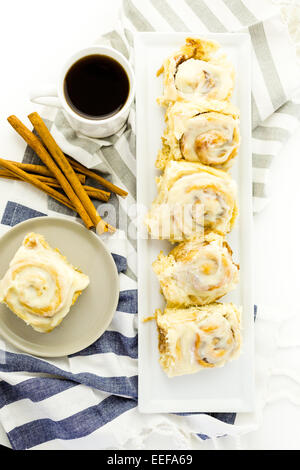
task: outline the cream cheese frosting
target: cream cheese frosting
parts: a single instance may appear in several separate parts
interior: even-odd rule
[[[228,61],[226,56],[220,52],[220,45],[214,42],[201,39],[187,38],[186,43],[180,50],[168,57],[157,74],[164,73],[164,92],[162,97],[158,99],[159,104],[166,106],[173,102],[180,100],[214,99],[221,100],[229,100],[233,92],[235,77],[235,72],[232,64]]]
[[[241,344],[240,323],[242,310],[231,303],[222,304],[214,303],[201,307],[192,307],[185,309],[166,308],[163,313],[159,309],[156,313],[156,318],[159,338],[160,363],[167,376],[171,377],[195,373],[203,369],[221,367],[227,362],[239,356]]]
[[[202,164],[210,164],[219,165],[225,162],[232,152],[234,145],[234,140],[235,122],[231,116],[221,116],[216,113],[211,112],[204,114],[198,115],[191,119],[182,137],[181,146],[182,153],[186,160],[192,161],[196,161],[200,160]]]
[[[171,160],[182,160],[197,162],[217,168],[226,170],[230,168],[234,158],[238,152],[240,137],[239,128],[239,113],[236,107],[230,103],[212,100],[208,102],[203,101],[199,102],[177,102],[169,107],[166,112],[166,127],[162,139],[163,145],[157,156],[156,167],[163,170],[167,162]]]
[[[145,222],[152,238],[167,239],[174,241],[192,240],[200,237],[209,232],[216,232],[223,235],[231,230],[238,211],[237,206],[237,187],[231,176],[224,172],[198,163],[170,161],[167,165],[164,174],[157,180],[158,188],[158,196],[154,201],[149,212],[146,217]]]
[[[182,243],[177,246],[166,257],[161,252],[153,265],[153,269],[159,280],[163,294],[167,302],[168,306],[177,306],[204,305],[215,301],[234,289],[238,283],[239,277],[238,273],[239,267],[232,261],[232,251],[222,236],[215,234],[209,234],[204,241],[198,240]]]
[[[52,249],[41,235],[30,232],[24,239],[22,245],[16,253],[9,266],[8,270],[0,283],[0,302],[4,303],[20,318],[39,332],[49,332],[59,325],[83,290],[89,285],[89,278],[71,265],[57,250]]]
[[[175,76],[175,86],[179,93],[187,99],[192,99],[196,97],[204,97],[207,99],[211,99],[226,100],[233,87],[232,74],[232,70],[228,67],[224,67],[224,65],[213,64],[197,59],[192,58],[185,61],[178,66]]]

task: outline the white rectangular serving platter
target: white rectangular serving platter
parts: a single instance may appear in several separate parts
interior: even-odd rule
[[[234,254],[234,260],[240,264],[240,283],[236,290],[220,300],[233,302],[243,307],[242,325],[243,345],[240,357],[221,368],[203,370],[195,374],[172,378],[168,378],[159,365],[158,338],[155,322],[143,322],[144,318],[152,315],[156,308],[164,308],[165,303],[160,291],[160,287],[151,266],[160,251],[169,252],[172,245],[166,241],[145,239],[145,229],[142,216],[138,223],[138,300],[139,322],[139,410],[145,413],[168,412],[251,412],[254,407],[254,321],[252,284],[252,182],[251,147],[251,52],[248,34],[208,34],[202,35],[187,33],[136,33],[135,38],[136,100],[137,102],[137,201],[141,212],[150,206],[157,193],[155,179],[160,173],[155,167],[156,156],[161,144],[161,139],[164,129],[164,109],[159,107],[156,100],[162,93],[162,77],[156,78],[156,73],[166,58],[181,47],[188,36],[208,38],[219,42],[236,68],[236,85],[232,102],[239,107],[241,114],[240,124],[241,138],[241,148],[231,173],[238,185],[240,214],[237,222],[228,239]]]

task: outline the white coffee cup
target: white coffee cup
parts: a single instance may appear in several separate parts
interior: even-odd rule
[[[133,71],[131,66],[127,59],[120,53],[114,49],[106,46],[99,46],[95,45],[81,50],[74,54],[65,64],[61,71],[58,86],[53,86],[46,89],[41,89],[30,93],[30,100],[35,103],[64,109],[67,120],[75,131],[90,137],[99,138],[107,137],[116,133],[125,123],[128,117],[129,113],[135,94],[135,80]],[[128,75],[130,87],[129,94],[126,102],[122,108],[115,115],[102,119],[89,119],[78,114],[71,108],[66,99],[64,92],[64,83],[66,75],[72,66],[76,62],[84,57],[97,54],[108,56],[116,60],[124,69]]]

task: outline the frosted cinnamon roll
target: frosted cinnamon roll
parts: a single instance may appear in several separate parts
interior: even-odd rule
[[[42,333],[50,332],[59,325],[79,296],[89,283],[89,278],[71,265],[57,250],[52,249],[41,235],[30,232],[24,239],[22,245],[16,253],[10,264],[8,271],[0,282],[0,302],[5,303],[13,313],[23,320],[35,330]]]
[[[161,252],[153,265],[153,269],[159,280],[162,292],[167,302],[168,307],[181,306],[188,307],[192,305],[204,305],[215,301],[234,289],[238,283],[239,279],[239,266],[234,263],[232,259],[232,252],[229,246],[222,236],[214,234],[209,234],[204,241],[198,240],[180,243],[166,257]]]
[[[186,38],[186,43],[179,51],[171,55],[164,63],[162,68],[158,71],[157,76],[164,72],[164,92],[162,97],[157,101],[162,105],[166,106],[175,101],[180,100],[190,100],[201,99],[229,100],[233,92],[235,76],[235,72],[232,64],[228,61],[226,56],[220,53],[220,46],[216,42],[201,39]]]
[[[203,369],[221,367],[227,362],[239,356],[241,343],[240,324],[241,310],[231,303],[215,303],[201,307],[191,307],[187,309],[165,309],[163,314],[159,309],[156,313],[156,317],[159,339],[160,364],[168,377],[178,376],[195,373]]]
[[[163,146],[157,157],[156,168],[163,169],[168,161],[183,159],[187,161],[197,162],[217,168],[225,170],[229,169],[233,162],[234,158],[238,152],[240,136],[239,131],[239,112],[235,106],[227,102],[212,101],[208,102],[203,101],[198,103],[188,102],[177,102],[168,108],[166,114],[166,128],[162,138]]]
[[[152,238],[167,239],[173,242],[197,239],[210,232],[216,232],[222,235],[228,233],[233,226],[238,211],[237,206],[237,187],[230,175],[223,171],[196,163],[171,161],[167,164],[164,174],[157,179],[158,195],[152,204],[151,208],[145,219],[146,226]]]

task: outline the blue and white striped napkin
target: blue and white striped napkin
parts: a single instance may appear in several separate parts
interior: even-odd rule
[[[113,196],[112,201],[119,221],[117,234],[106,240],[118,267],[121,288],[119,304],[112,323],[107,331],[95,344],[77,354],[57,359],[47,360],[20,353],[7,343],[0,341],[0,421],[12,447],[16,449],[103,449],[142,448],[153,433],[171,437],[175,448],[190,448],[191,436],[215,438],[222,435],[238,436],[254,428],[255,424],[252,420],[242,426],[234,425],[236,414],[140,415],[137,408],[137,340],[136,239],[134,230],[127,232],[128,225],[135,226],[135,216],[130,209],[136,201],[135,144],[135,110],[131,110],[127,125],[115,136],[101,141],[78,135],[70,128],[63,113],[44,109],[42,114],[53,135],[65,152],[88,167],[100,170],[116,184],[126,188],[130,194],[126,200]],[[260,210],[265,204],[265,178],[273,158],[298,124],[300,105],[290,100],[300,81],[294,48],[290,40],[287,28],[279,18],[278,11],[265,0],[123,0],[122,26],[101,38],[101,42],[107,42],[132,59],[132,31],[190,31],[199,33],[249,30],[252,40],[254,59],[252,96],[254,129],[253,134],[253,185],[255,210]],[[25,183],[0,180],[0,235],[21,221],[32,217],[52,215],[74,218],[75,214]],[[37,158],[28,147],[18,159],[25,162],[36,162]],[[99,205],[99,212],[105,216],[105,205]]]

